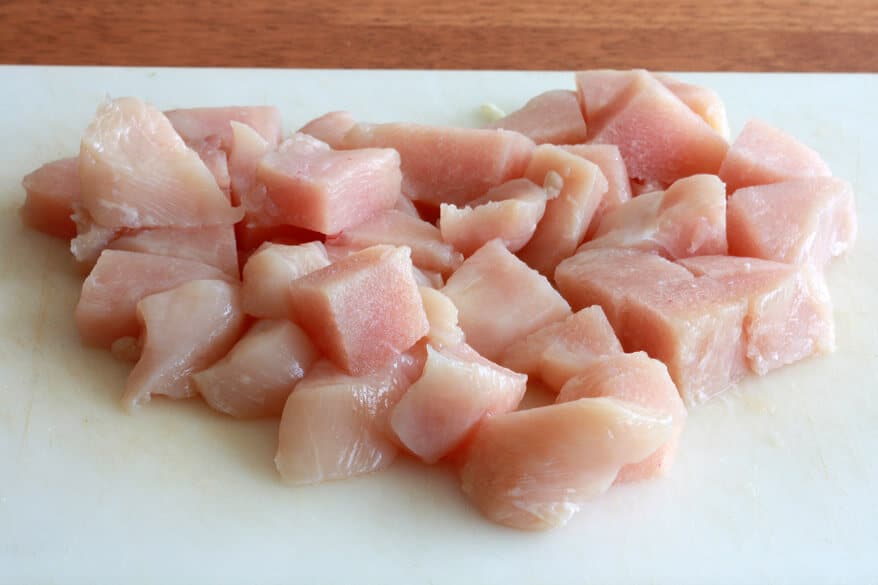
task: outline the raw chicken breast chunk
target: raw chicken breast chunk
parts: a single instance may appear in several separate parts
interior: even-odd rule
[[[316,346],[340,368],[354,375],[364,374],[382,367],[425,335],[429,327],[413,272],[409,248],[380,245],[350,255],[292,282],[289,289],[292,317],[309,335]]]
[[[252,326],[225,357],[207,369],[192,375],[195,388],[210,406],[219,411],[237,418],[252,418],[280,416],[288,396],[318,358],[319,354],[303,331],[291,322],[284,320],[260,320]]]
[[[520,109],[491,124],[490,128],[500,128],[518,132],[528,137],[537,144],[578,144],[586,141],[586,128],[576,92],[567,90],[553,90],[541,94],[531,99]]]
[[[399,155],[391,149],[366,149],[343,151],[334,151],[326,144],[305,134],[297,134],[281,144],[276,151],[271,151],[264,156],[257,167],[257,181],[264,185],[268,197],[277,209],[283,223],[316,231],[325,234],[335,234],[361,222],[376,212],[393,208],[400,194],[400,166]]]
[[[604,493],[614,483],[622,466],[642,461],[669,440],[673,433],[673,423],[670,416],[615,398],[587,398],[485,418],[478,428],[467,450],[461,472],[462,489],[484,515],[493,521],[511,527],[528,530],[542,530],[564,525],[580,508],[583,503]]]
[[[518,259],[498,240],[492,240],[468,258],[448,280],[442,292],[450,298],[458,308],[460,324],[470,345],[480,354],[491,360],[497,360],[510,344],[550,323],[562,320],[571,314],[570,307],[545,278]]]

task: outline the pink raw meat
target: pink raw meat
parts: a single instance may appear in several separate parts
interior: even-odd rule
[[[323,245],[319,241],[298,245],[264,244],[249,257],[243,269],[242,299],[244,311],[248,314],[256,317],[286,319],[291,315],[289,287],[294,280],[330,265],[330,261]]]
[[[513,344],[505,351],[501,363],[511,369],[542,380],[551,390],[558,392],[565,383],[594,361],[598,361],[606,357],[622,353],[622,346],[600,306],[592,306],[583,309],[561,321],[548,325]]]
[[[743,324],[748,302],[717,282],[709,279],[697,279],[684,268],[655,255],[628,250],[607,248],[580,252],[560,265],[556,273],[556,282],[561,292],[575,308],[597,304],[601,305],[626,351],[643,351],[665,363],[685,402],[690,406],[706,400],[727,388],[743,376],[746,368],[744,355]]]
[[[731,293],[721,284],[703,279],[690,283],[678,282],[664,288],[648,286],[634,289],[628,294],[623,322],[616,329],[624,348],[628,351],[643,350],[666,364],[684,401],[690,406],[703,402],[724,391],[743,377],[746,371],[743,323],[747,309],[747,301]]]
[[[442,292],[450,298],[458,308],[460,324],[466,335],[468,343],[480,354],[491,360],[497,360],[509,345],[548,324],[565,318],[571,314],[570,307],[545,278],[518,259],[497,239],[486,244],[466,260],[448,280]]]
[[[682,82],[667,74],[654,74],[642,69],[636,70],[593,70],[583,71],[577,74],[578,95],[582,109],[590,126],[602,126],[608,117],[617,111],[629,96],[634,83],[639,76],[651,76],[663,85],[697,115],[726,140],[728,140],[729,132],[725,106],[718,94],[709,88]]]
[[[467,345],[449,346],[439,350],[428,345],[426,362],[421,375],[411,386],[392,411],[391,422],[393,430],[404,446],[427,463],[434,463],[458,447],[484,417],[515,410],[525,393],[527,376],[510,371],[484,358]]]
[[[591,144],[579,144],[565,147],[566,150],[596,164],[603,174],[608,183],[608,188],[595,211],[585,238],[587,240],[591,238],[601,219],[606,213],[622,203],[632,198],[631,184],[624,161],[617,146],[613,145]]]
[[[385,244],[399,246],[404,245],[411,248],[412,261],[415,266],[422,269],[447,274],[456,269],[463,260],[462,255],[450,244],[443,241],[441,232],[437,227],[418,218],[394,209],[390,209],[376,214],[362,222],[344,230],[336,236],[327,239],[327,244],[357,250],[380,244]]]
[[[638,72],[618,103],[601,126],[594,127],[589,120],[591,142],[601,144],[616,144],[620,150],[630,177],[643,180],[657,180],[667,183],[698,173],[716,174],[728,149],[727,142],[656,79],[644,72]]]
[[[656,413],[672,417],[673,431],[667,441],[642,461],[628,464],[622,467],[616,479],[618,483],[643,480],[667,474],[674,460],[687,415],[684,405],[665,365],[642,352],[628,354],[620,354],[592,361],[582,368],[580,372],[563,386],[557,398],[558,403],[585,398],[610,397],[639,405]]]
[[[224,194],[230,197],[230,178],[228,166],[228,160],[226,152],[221,149],[219,138],[213,136],[204,141],[194,144],[187,143],[199,156],[214,178],[218,186]]]
[[[732,293],[747,299],[748,308],[744,323],[744,336],[747,362],[751,371],[763,375],[771,370],[800,360],[815,354],[828,353],[835,349],[835,336],[831,301],[822,272],[811,266],[797,266],[752,258],[743,258],[724,256],[704,256],[681,260],[681,264],[697,276],[703,276],[718,281]]]
[[[612,247],[637,249],[641,251],[658,253],[671,259],[710,254],[725,254],[728,248],[726,237],[726,198],[724,184],[714,175],[695,175],[677,181],[666,190],[641,195],[618,206],[603,217],[592,239],[581,246],[580,250]]]
[[[141,345],[143,349],[140,358],[127,379],[123,401],[129,409],[147,403],[152,395],[164,395],[173,398],[185,398],[195,395],[191,375],[210,366],[226,354],[235,343],[243,330],[244,316],[240,306],[240,295],[237,286],[219,280],[194,280],[172,289],[145,297],[137,305],[137,318],[143,330]]]
[[[81,202],[74,202],[72,219],[76,228],[77,234],[70,242],[70,251],[77,263],[82,267],[86,274],[97,260],[102,251],[125,230],[121,228],[109,228],[97,224]]]
[[[552,90],[541,94],[531,99],[520,109],[491,124],[490,128],[499,128],[518,132],[528,137],[537,144],[578,144],[586,141],[586,127],[580,107],[576,92],[567,90]]]
[[[323,115],[311,121],[301,128],[297,132],[309,135],[329,145],[334,149],[340,149],[344,148],[344,138],[347,133],[356,123],[356,122],[350,113],[345,111],[334,111]]]
[[[207,369],[193,375],[195,388],[208,404],[216,410],[237,418],[279,417],[289,394],[320,356],[304,332],[291,322],[284,320],[260,320],[254,324],[225,357]]]
[[[100,256],[94,268],[86,279],[74,315],[82,340],[88,345],[109,348],[114,341],[122,337],[138,337],[140,329],[137,321],[136,310],[137,304],[144,297],[176,287],[188,281],[199,279],[237,280],[214,266],[190,260],[126,251],[106,250]]]
[[[581,252],[561,263],[555,273],[555,281],[560,292],[576,311],[594,305],[600,305],[614,328],[621,319],[621,314],[614,310],[614,300],[621,297],[626,290],[640,282],[660,287],[672,284],[677,281],[692,281],[693,277],[686,269],[657,255],[645,253],[629,249],[607,248]]]
[[[237,279],[239,275],[238,257],[234,227],[228,225],[189,229],[179,228],[157,228],[140,230],[123,235],[108,244],[109,249],[143,253],[187,259],[217,267],[231,277]]]
[[[652,74],[657,79],[727,141],[730,134],[725,105],[718,93],[707,87],[686,83],[666,74]]]
[[[213,139],[217,140],[219,148],[227,153],[232,149],[233,141],[232,121],[252,128],[272,145],[278,144],[281,138],[282,122],[280,110],[273,106],[232,106],[224,107],[188,108],[165,111],[165,115],[185,142],[191,146]]]
[[[400,156],[392,149],[369,149],[334,151],[327,145],[305,134],[297,134],[281,144],[277,151],[269,152],[257,166],[257,180],[265,186],[268,196],[277,207],[283,223],[305,228],[326,234],[335,234],[361,222],[376,212],[393,208],[400,194]]]
[[[517,252],[530,240],[545,212],[547,197],[557,197],[558,193],[554,190],[550,195],[545,189],[526,179],[514,179],[488,191],[486,195],[473,200],[463,207],[443,203],[440,207],[439,227],[443,239],[466,256],[470,255],[489,241],[499,238],[511,252]]]
[[[409,248],[380,245],[350,255],[325,268],[313,272],[292,282],[290,286],[290,304],[294,320],[307,331],[317,347],[345,371],[357,375],[373,371],[385,365],[427,333],[429,327],[414,277]]]
[[[80,188],[78,171],[79,161],[78,157],[71,157],[46,163],[23,178],[22,185],[26,191],[26,200],[20,212],[23,223],[34,229],[59,238],[70,239],[76,235],[76,226],[72,220],[73,206],[80,198]]]
[[[578,98],[590,135],[603,126],[606,122],[620,107],[628,97],[634,81],[640,75],[650,75],[646,70],[620,70],[600,69],[576,72],[576,81]]]
[[[345,147],[350,148],[379,147],[396,149],[400,154],[403,176],[402,191],[413,200],[427,202],[437,206],[443,202],[461,205],[482,195],[490,189],[511,179],[523,176],[534,146],[531,140],[518,133],[502,130],[455,128],[414,124],[394,123],[390,124],[356,124],[345,137]]]
[[[427,287],[439,290],[444,286],[444,281],[442,276],[439,272],[425,271],[413,266],[413,273],[416,281],[419,287]]]
[[[233,149],[235,141],[234,126],[245,126],[262,140],[273,146],[277,145],[280,139],[282,122],[279,110],[272,106],[253,106],[249,107],[216,107],[181,109],[166,111],[165,114],[187,145],[196,151],[214,176],[219,187],[226,193],[230,193],[231,182],[229,156]],[[236,204],[240,200],[235,198],[232,203]]]
[[[232,224],[241,219],[244,211],[232,207],[228,199],[198,155],[186,145],[163,114],[153,107],[135,98],[121,98],[102,104],[95,118],[85,131],[81,142],[79,170],[83,206],[98,225],[108,228],[176,227],[195,227]]]
[[[830,169],[818,153],[783,131],[757,119],[752,119],[745,126],[728,151],[719,170],[719,176],[726,183],[729,194],[747,186],[775,183],[798,178],[827,177],[831,175]]]
[[[465,336],[459,325],[459,312],[453,301],[440,291],[432,288],[421,286],[419,290],[429,326],[429,331],[424,339],[439,351],[446,346],[458,346],[465,342]]]
[[[488,417],[479,426],[467,450],[461,473],[462,489],[485,516],[495,522],[518,529],[541,530],[564,525],[580,508],[583,503],[604,493],[612,484],[624,465],[641,461],[667,442],[673,432],[671,417],[613,398],[589,398]]]
[[[412,200],[403,193],[399,198],[394,209],[411,217],[421,219],[419,211]]]
[[[829,177],[818,177],[744,188],[734,192],[728,203],[728,233],[730,253],[737,256],[746,256],[797,264],[811,263],[822,268],[832,258],[845,254],[853,245],[857,232],[857,220],[852,185],[846,181]]]
[[[318,362],[298,384],[287,400],[281,419],[275,463],[284,481],[293,485],[311,484],[365,474],[388,467],[397,456],[398,450],[392,439],[389,421],[390,411],[407,389],[417,369],[410,356],[402,354],[372,374],[353,377],[339,370],[328,361]]]
[[[254,187],[257,166],[263,157],[274,147],[251,127],[237,122],[231,122],[232,134],[232,141],[228,159],[228,169],[230,176],[231,197],[234,204],[243,204],[247,215],[244,221],[254,221],[254,216],[263,211],[261,207],[262,201],[257,204],[247,198]]]
[[[551,277],[558,263],[573,254],[576,248],[584,239],[593,217],[608,189],[608,183],[597,165],[560,147],[549,145],[543,145],[536,148],[526,172],[526,177],[539,185],[544,185],[551,172],[557,174],[563,182],[559,196],[547,203],[545,212],[535,231],[534,235],[519,253],[521,259],[544,275]]]

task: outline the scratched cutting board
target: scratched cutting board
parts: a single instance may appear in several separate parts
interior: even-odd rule
[[[274,422],[240,422],[213,415],[202,403],[155,401],[133,417],[122,410],[118,400],[127,368],[102,352],[79,347],[72,319],[80,282],[61,242],[21,228],[15,212],[23,197],[19,178],[43,162],[76,152],[79,134],[104,96],[138,95],[164,108],[201,105],[278,104],[289,130],[326,111],[345,108],[364,120],[478,124],[478,106],[490,101],[510,111],[541,90],[574,85],[568,73],[528,73],[0,68],[0,472],[0,583],[290,583],[586,583],[873,583],[878,576],[878,465],[878,337],[876,321],[878,203],[877,76],[709,74],[682,77],[714,87],[725,97],[734,134],[751,115],[775,123],[819,150],[837,174],[852,181],[857,192],[861,234],[853,255],[829,268],[828,280],[835,304],[839,351],[741,384],[738,389],[692,412],[671,478],[618,488],[584,508],[566,528],[543,534],[520,533],[486,523],[461,496],[451,470],[401,460],[391,470],[357,480],[293,489],[280,484],[272,463],[276,429]]]

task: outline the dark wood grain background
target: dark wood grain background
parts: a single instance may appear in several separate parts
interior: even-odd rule
[[[647,67],[668,70],[810,71],[878,71],[878,0],[691,0],[541,1],[437,0],[428,3],[397,0],[335,0],[331,2],[291,0],[196,0],[112,1],[0,0],[0,63],[43,64],[348,68],[555,69]]]

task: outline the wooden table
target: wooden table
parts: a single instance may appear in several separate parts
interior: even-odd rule
[[[0,62],[23,64],[84,64],[178,66],[521,69],[556,69],[644,67],[663,70],[878,71],[878,0],[617,0],[603,4],[586,0],[525,1],[455,0],[420,2],[397,0],[335,0],[331,2],[294,0],[192,0],[114,1],[0,0]]]

